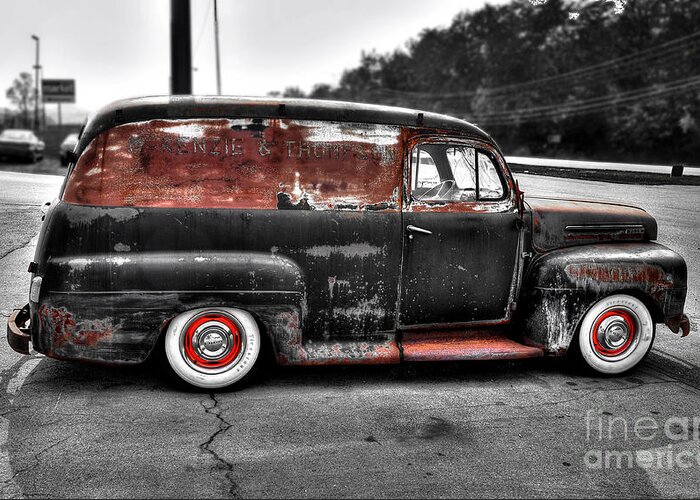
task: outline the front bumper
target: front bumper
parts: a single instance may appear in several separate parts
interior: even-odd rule
[[[26,304],[22,309],[14,309],[8,320],[7,329],[7,337],[10,347],[15,351],[19,353],[28,355],[30,338],[29,327],[27,326],[30,316],[29,304]]]

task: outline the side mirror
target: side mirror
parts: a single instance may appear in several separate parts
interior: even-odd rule
[[[524,215],[524,192],[520,189],[519,185],[519,181],[516,180],[515,187],[517,201],[518,209],[518,215],[520,220],[522,220]]]
[[[74,151],[67,151],[65,154],[66,159],[69,164],[77,163],[76,162],[78,158],[78,157]]]

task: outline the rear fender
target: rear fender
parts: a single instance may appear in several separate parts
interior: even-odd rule
[[[43,283],[38,303],[31,303],[31,335],[34,348],[52,357],[114,363],[137,363],[145,360],[154,348],[164,325],[177,315],[187,310],[204,307],[236,307],[250,311],[266,328],[276,352],[294,343],[280,335],[301,335],[305,313],[305,282],[301,270],[291,259],[280,255],[248,252],[177,253],[167,254],[140,252],[130,253],[49,258],[44,268]]]

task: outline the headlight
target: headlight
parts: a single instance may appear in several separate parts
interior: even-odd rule
[[[31,284],[30,289],[29,300],[34,303],[38,303],[39,299],[41,286],[42,282],[42,278],[38,276],[33,278]]]

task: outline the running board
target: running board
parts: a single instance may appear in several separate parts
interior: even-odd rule
[[[541,349],[524,345],[513,340],[502,333],[490,332],[426,332],[424,333],[404,333],[401,341],[403,361],[440,361],[517,359],[541,357],[545,354]]]

